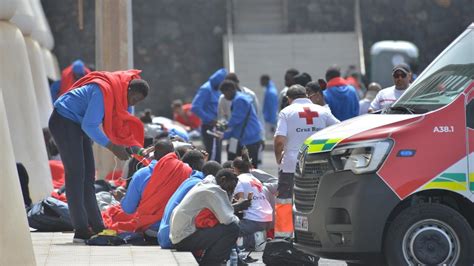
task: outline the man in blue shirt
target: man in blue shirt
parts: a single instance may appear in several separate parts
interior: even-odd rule
[[[182,183],[169,200],[166,205],[162,219],[159,227],[158,236],[158,242],[162,248],[168,249],[173,247],[169,237],[170,229],[170,223],[171,215],[176,206],[177,206],[191,189],[197,184],[203,180],[205,176],[203,172],[202,173],[204,162],[204,155],[200,151],[196,150],[190,150],[182,157],[182,161],[190,166],[193,170],[190,177]]]
[[[355,88],[347,83],[348,82],[341,77],[340,69],[337,67],[331,67],[326,71],[326,75],[327,87],[323,92],[325,101],[329,106],[332,113],[337,119],[341,121],[349,119],[359,115],[359,98]]]
[[[192,102],[192,106],[191,111],[199,117],[202,121],[201,132],[202,139],[210,160],[221,161],[221,142],[206,132],[209,130],[213,131],[217,122],[218,102],[220,94],[219,86],[227,74],[227,70],[223,68],[216,71],[209,79],[209,80],[200,87]]]
[[[260,79],[260,84],[265,88],[264,97],[263,108],[262,110],[265,123],[265,131],[267,135],[266,138],[268,139],[272,139],[276,128],[277,123],[278,105],[278,93],[276,88],[274,84],[270,79],[269,75],[262,75]]]
[[[101,130],[100,125],[105,121],[104,117],[111,117],[105,111],[114,113],[118,111],[126,112],[126,106],[123,106],[124,110],[116,110],[120,104],[116,102],[108,110],[105,103],[111,104],[111,101],[105,102],[104,91],[115,93],[120,93],[120,95],[108,95],[107,99],[125,97],[127,106],[133,106],[144,99],[148,95],[149,87],[146,81],[132,78],[135,72],[128,76],[125,71],[121,73],[115,73],[95,74],[105,78],[101,78],[102,86],[95,83],[89,83],[73,89],[58,98],[54,104],[54,109],[49,122],[49,128],[59,150],[65,169],[66,192],[72,224],[75,230],[73,242],[82,243],[89,239],[92,234],[102,231],[105,227],[96,201],[94,184],[95,178],[95,168],[92,147],[92,141],[107,148],[122,160],[126,160],[129,156],[124,146],[113,143],[105,133]],[[120,84],[111,82],[115,79],[123,78],[124,82]],[[130,77],[128,82],[125,76]],[[120,120],[116,116],[114,120]],[[92,228],[92,233],[88,228]]]
[[[223,133],[223,139],[229,139],[229,146],[228,159],[232,160],[241,155],[242,149],[244,145],[248,149],[249,155],[252,160],[252,166],[257,169],[259,148],[261,144],[261,125],[258,119],[250,99],[247,95],[237,91],[236,85],[233,81],[225,80],[220,84],[220,89],[226,99],[232,101],[231,110],[231,115],[227,125],[228,129]]]
[[[158,161],[163,157],[169,153],[174,151],[173,147],[169,141],[166,142],[158,141],[155,145],[154,155],[154,159],[149,166],[139,169],[132,177],[132,179],[127,189],[125,196],[121,201],[121,206],[124,211],[128,214],[133,214],[136,212],[142,198],[142,195],[149,182],[155,167]],[[160,225],[160,221],[157,222],[148,228],[153,232],[150,236],[154,236],[158,230]]]

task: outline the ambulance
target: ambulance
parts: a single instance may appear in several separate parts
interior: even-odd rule
[[[294,186],[294,220],[295,246],[299,249],[318,256],[347,261],[349,265],[474,265],[474,22],[430,64],[409,87],[398,101],[380,113],[363,115],[319,131],[306,140],[299,153]]]

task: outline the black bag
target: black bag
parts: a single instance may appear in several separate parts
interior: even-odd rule
[[[264,251],[262,258],[264,263],[269,266],[279,266],[296,265],[300,266],[303,265],[307,266],[314,265],[318,265],[319,257],[307,254],[295,248],[290,240],[284,239],[274,239],[274,240],[267,242]]]
[[[52,197],[48,197],[40,202],[35,204],[28,210],[27,215],[29,226],[36,229],[41,232],[53,232],[68,231],[72,231],[73,229],[67,204]]]

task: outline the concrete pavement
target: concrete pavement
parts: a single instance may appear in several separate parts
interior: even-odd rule
[[[178,252],[171,250],[164,250],[157,246],[132,246],[128,245],[120,246],[103,247],[95,246],[88,246],[81,244],[72,244],[73,233],[41,233],[36,232],[31,233],[32,237],[36,260],[38,266],[48,265],[161,265],[198,265],[190,252]],[[267,145],[263,155],[263,163],[261,168],[271,174],[277,175],[277,166],[275,162],[273,150],[273,145]],[[321,259],[319,265],[330,266],[341,266],[346,265],[346,262]],[[264,265],[261,259],[263,252],[253,252],[250,256],[260,260],[249,265]],[[226,158],[225,151],[222,159]]]

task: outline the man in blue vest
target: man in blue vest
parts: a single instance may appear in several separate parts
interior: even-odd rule
[[[199,117],[202,121],[201,132],[203,143],[209,156],[209,160],[221,161],[221,142],[206,132],[209,130],[213,131],[215,128],[217,120],[218,102],[220,95],[219,86],[227,74],[227,70],[223,68],[216,71],[209,79],[209,80],[200,87],[192,102],[192,106],[191,111]]]
[[[246,95],[237,91],[237,86],[233,81],[225,80],[220,86],[220,90],[224,95],[227,100],[232,101],[231,110],[231,115],[227,125],[228,129],[223,133],[223,139],[227,139],[229,142],[229,148],[228,159],[232,161],[235,157],[240,156],[243,146],[247,147],[254,168],[257,168],[259,148],[261,143],[261,134],[262,128],[252,104],[251,99]]]

